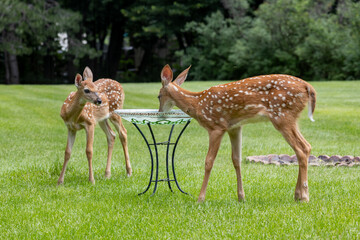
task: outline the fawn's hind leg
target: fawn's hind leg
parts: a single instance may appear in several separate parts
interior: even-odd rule
[[[295,197],[294,195],[295,200],[303,201],[308,202],[309,200],[308,174],[308,160],[310,153],[311,149],[311,145],[307,142],[300,132],[296,123],[292,124],[274,124],[276,128],[280,131],[286,140],[293,149],[297,157],[299,165],[299,169],[298,178],[295,190]]]
[[[114,125],[119,135],[120,140],[123,148],[126,166],[127,176],[131,176],[132,174],[132,170],[131,166],[130,161],[128,150],[127,137],[127,131],[123,125],[122,122],[121,117],[115,114],[113,114],[110,119],[111,121]]]
[[[228,131],[231,142],[232,148],[232,159],[234,167],[236,172],[237,178],[237,187],[238,201],[244,201],[245,199],[245,194],[243,188],[241,173],[241,157],[242,137],[242,131],[241,127],[233,129],[229,132]]]
[[[66,147],[65,151],[64,162],[62,170],[58,180],[58,185],[63,184],[64,181],[64,177],[67,165],[71,155],[72,150],[75,140],[76,135],[76,131],[74,131],[68,130],[67,146]]]
[[[108,152],[106,168],[105,173],[105,178],[110,178],[111,176],[111,161],[114,143],[115,141],[115,134],[111,128],[107,120],[103,120],[105,121],[99,122],[99,125],[106,135],[107,139],[108,147]]]

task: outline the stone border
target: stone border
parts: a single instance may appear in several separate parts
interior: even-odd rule
[[[340,166],[351,167],[356,165],[360,165],[360,156],[355,156],[357,157],[347,155],[345,156],[334,155],[334,156],[321,155],[317,157],[311,154],[307,162],[311,166],[333,166],[342,167]],[[270,155],[250,156],[245,159],[250,162],[266,164],[281,165],[298,165],[297,157],[294,155],[290,156],[285,154],[278,155],[274,154],[268,154]]]

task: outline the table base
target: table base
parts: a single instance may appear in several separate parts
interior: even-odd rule
[[[179,191],[185,194],[189,194],[182,190],[177,180],[175,172],[175,164],[174,166],[175,154],[176,148],[180,138],[187,127],[190,123],[191,120],[188,120],[174,143],[171,142],[171,139],[175,124],[172,125],[168,140],[164,142],[156,142],[154,134],[152,129],[150,123],[147,123],[147,125],[151,134],[153,143],[149,143],[145,136],[141,130],[136,123],[132,123],[138,130],[142,136],[144,140],[147,145],[150,155],[151,161],[151,171],[149,183],[146,189],[142,192],[137,195],[145,194],[149,189],[152,183],[156,183],[155,184],[153,192],[151,196],[153,196],[157,189],[157,183],[162,181],[168,182],[169,189],[173,192],[171,185],[171,182],[175,182],[177,187]],[[163,179],[159,179],[159,173],[158,175],[159,170],[158,161],[159,163],[158,156],[158,152],[157,145],[167,145],[166,156],[166,170],[167,178]],[[172,151],[171,160],[171,164],[173,176],[173,179],[170,178],[169,169],[169,155],[170,145],[174,146]],[[153,180],[154,161],[151,146],[154,146],[156,162],[155,166],[156,170],[155,180]]]

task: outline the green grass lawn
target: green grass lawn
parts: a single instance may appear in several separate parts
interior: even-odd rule
[[[293,198],[298,171],[297,166],[279,166],[255,164],[242,161],[242,172],[246,203],[237,203],[236,188],[236,175],[232,165],[229,138],[225,136],[210,178],[205,202],[201,204],[196,203],[204,173],[204,161],[208,145],[207,133],[193,120],[178,145],[176,162],[177,174],[180,186],[192,196],[184,195],[178,191],[170,192],[165,182],[159,183],[157,193],[151,197],[150,191],[144,195],[136,196],[148,186],[150,161],[147,148],[140,135],[132,124],[125,122],[128,134],[130,156],[133,169],[133,177],[126,177],[125,164],[120,142],[116,141],[113,155],[111,180],[104,179],[107,149],[106,138],[100,128],[96,127],[93,162],[96,185],[88,184],[88,167],[85,152],[85,131],[78,133],[65,177],[65,184],[59,188],[56,184],[63,162],[67,131],[59,113],[64,100],[71,91],[75,91],[75,86],[8,86],[0,85],[0,239],[151,239],[333,239],[360,239],[360,168],[309,167],[310,203],[296,203]],[[305,110],[300,120],[300,126],[303,134],[313,147],[312,155],[360,155],[360,81],[349,82],[317,82],[313,84],[318,93],[314,124],[307,118]],[[251,155],[274,154],[293,154],[292,150],[270,123],[245,125],[243,132],[243,159]],[[157,94],[161,83],[147,84],[123,84],[126,93],[125,108],[158,108]],[[205,89],[219,82],[186,82],[183,87],[195,91]],[[157,138],[165,141],[170,127],[156,127]],[[164,161],[161,157],[160,178],[165,177]],[[159,155],[164,156],[165,146]]]

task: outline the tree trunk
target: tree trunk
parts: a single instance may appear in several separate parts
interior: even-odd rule
[[[8,84],[20,84],[19,73],[18,63],[16,55],[10,53],[6,51],[4,52],[5,58],[5,68],[6,74],[5,72],[6,82]]]
[[[140,67],[145,53],[145,50],[143,48],[139,47],[134,49],[134,65],[137,71]]]
[[[10,69],[8,57],[8,54],[5,50],[4,54],[4,58],[5,72],[5,80],[6,84],[10,84]]]
[[[72,83],[70,84],[74,83],[74,79],[76,75],[77,71],[77,70],[74,64],[73,58],[69,57],[68,58],[66,67],[68,75],[68,76],[66,80],[66,83]]]
[[[119,62],[121,57],[122,51],[124,30],[122,21],[114,21],[112,24],[110,39],[110,41],[107,53],[106,62],[106,73],[107,77],[114,79],[116,78],[116,74],[119,66]]]
[[[180,50],[185,50],[186,46],[184,45],[187,43],[184,43],[182,34],[178,32],[179,33],[175,33],[175,35],[177,39],[179,46]]]
[[[84,63],[91,69],[94,74],[94,79],[96,79],[98,78],[101,67],[99,66],[101,63],[99,59],[99,57],[91,58],[91,60],[89,56],[85,56],[84,59]],[[96,37],[94,37],[98,34],[94,32],[92,28],[91,30],[87,32],[88,39],[87,37],[86,41],[87,40],[89,45],[94,49],[99,50],[98,46],[97,48]],[[69,74],[72,81],[75,76],[76,75],[73,76],[72,77],[70,73]],[[76,72],[79,72],[81,70],[76,70]],[[78,39],[81,39],[81,33],[80,36]],[[81,71],[83,70],[82,68]]]

